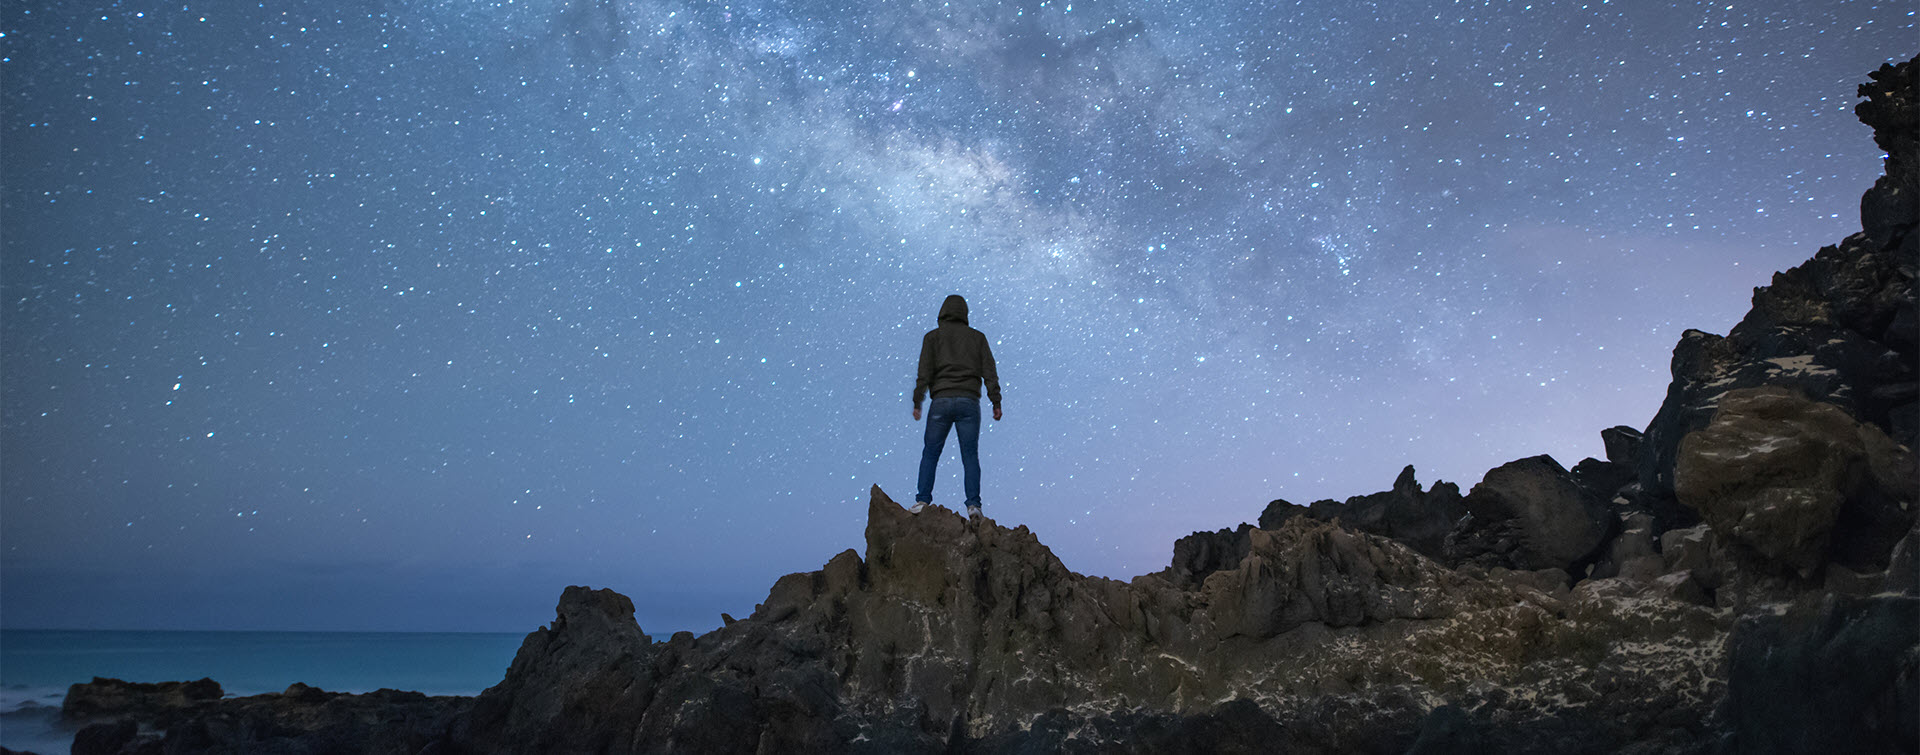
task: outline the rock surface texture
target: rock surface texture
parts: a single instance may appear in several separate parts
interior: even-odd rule
[[[1725,641],[1725,617],[1708,607],[1618,590],[1542,589],[1528,580],[1457,571],[1396,541],[1310,517],[1292,517],[1276,530],[1249,529],[1246,556],[1193,584],[1151,574],[1126,583],[1071,573],[1026,529],[968,520],[939,508],[913,516],[875,487],[869,506],[866,555],[842,552],[820,571],[782,577],[752,616],[701,637],[640,644],[629,606],[609,592],[568,588],[554,626],[531,634],[504,682],[481,696],[451,746],[461,752],[1139,752],[1401,752],[1421,738],[1466,737],[1516,743],[1557,741],[1571,725],[1600,751],[1647,739],[1680,744],[1700,741],[1725,684],[1710,673]],[[1575,719],[1546,700],[1577,699],[1585,712]],[[1458,718],[1427,719],[1440,700],[1457,706]]]
[[[633,603],[612,591],[567,587],[551,624],[528,635],[502,682],[472,700],[325,693],[297,686],[283,695],[224,700],[211,682],[131,691],[106,679],[74,687],[68,715],[94,723],[75,752],[834,753],[1576,753],[1915,752],[1920,749],[1920,524],[1916,524],[1916,244],[1916,69],[1912,62],[1874,72],[1858,111],[1888,154],[1887,173],[1862,200],[1864,230],[1756,290],[1751,313],[1725,337],[1689,330],[1675,350],[1669,395],[1646,430],[1604,429],[1607,456],[1567,467],[1545,455],[1491,469],[1465,496],[1449,482],[1423,489],[1409,466],[1386,492],[1301,507],[1276,499],[1250,524],[1180,538],[1168,569],[1124,582],[1073,573],[1029,531],[934,508],[914,516],[875,486],[870,493],[864,553],[846,550],[815,571],[782,576],[752,614],[706,634],[654,641],[635,623]]]
[[[211,755],[320,755],[334,753],[365,753],[369,755],[414,755],[447,740],[453,722],[473,704],[472,698],[440,697],[386,689],[364,694],[332,693],[296,683],[283,693],[224,699],[221,686],[210,680],[148,684],[96,678],[91,683],[72,685],[62,709],[62,717],[78,730],[71,752],[76,755],[205,753]]]

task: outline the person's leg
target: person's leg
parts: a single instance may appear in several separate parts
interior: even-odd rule
[[[967,506],[980,506],[980,469],[978,457],[978,441],[981,425],[981,415],[978,400],[963,400],[953,421],[957,430],[964,473],[964,486]]]
[[[916,501],[930,503],[939,459],[943,451],[946,438],[953,423],[953,419],[948,408],[951,401],[936,398],[930,400],[927,415],[922,458],[920,463]]]

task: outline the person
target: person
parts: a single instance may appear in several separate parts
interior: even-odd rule
[[[965,503],[970,519],[981,517],[980,478],[978,439],[982,420],[979,405],[982,384],[993,408],[992,417],[997,422],[1002,418],[1002,397],[995,362],[986,336],[968,324],[968,306],[962,295],[948,295],[938,312],[937,327],[923,336],[913,400],[913,420],[920,421],[922,399],[931,394],[918,477],[918,487],[912,513],[919,514],[931,505],[936,469],[950,428],[957,433],[964,473]]]

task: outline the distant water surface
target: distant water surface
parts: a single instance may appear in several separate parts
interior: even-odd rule
[[[100,676],[139,682],[185,681],[212,677],[231,697],[282,691],[296,681],[329,691],[366,692],[381,688],[412,690],[434,695],[474,695],[500,681],[525,635],[517,634],[441,633],[233,632],[0,630],[0,741],[0,745],[42,753],[67,752],[73,732],[55,729],[50,709],[57,710],[69,686]]]

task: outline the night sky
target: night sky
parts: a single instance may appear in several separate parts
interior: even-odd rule
[[[1916,2],[1348,2],[690,2],[645,0],[325,2],[8,3],[0,12],[3,441],[0,445],[0,620],[6,627],[525,631],[547,621],[565,584],[612,587],[634,598],[646,631],[703,630],[750,612],[776,578],[861,546],[869,485],[911,501],[922,432],[909,410],[918,345],[946,294],[963,294],[998,358],[1007,416],[982,432],[985,513],[1005,525],[1026,524],[1076,572],[1123,578],[1164,568],[1176,536],[1250,521],[1276,496],[1301,503],[1386,490],[1402,466],[1467,487],[1499,463],[1546,452],[1567,465],[1601,453],[1601,428],[1646,425],[1664,396],[1670,351],[1685,327],[1724,333],[1746,310],[1751,288],[1858,229],[1858,198],[1880,172],[1881,155],[1851,111],[1867,71],[1914,54]],[[950,442],[935,503],[959,506],[959,462]]]

